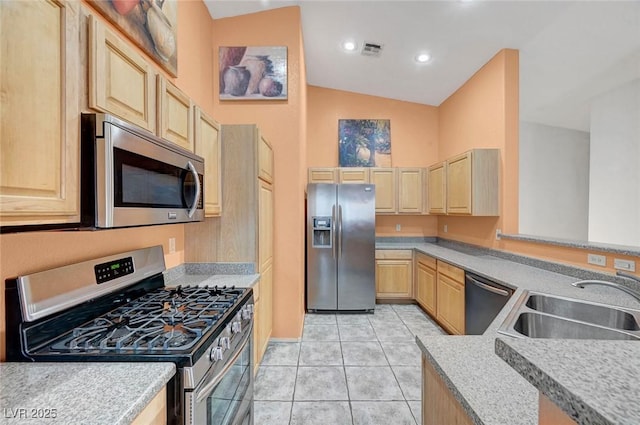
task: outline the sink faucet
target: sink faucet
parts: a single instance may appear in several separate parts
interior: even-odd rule
[[[625,286],[612,282],[605,281],[599,280],[583,280],[572,283],[571,285],[579,288],[583,288],[587,285],[599,285],[611,287],[615,288],[624,292],[630,295],[635,298],[640,303],[640,292],[638,292]]]
[[[620,271],[618,271],[617,270],[616,275],[630,279],[640,282],[640,277],[637,276],[632,274]]]

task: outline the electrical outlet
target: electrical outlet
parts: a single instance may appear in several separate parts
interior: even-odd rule
[[[635,261],[630,260],[614,259],[614,268],[618,270],[622,270],[631,272],[635,272]]]
[[[444,233],[447,233],[448,231],[448,226],[449,225],[445,224],[443,229]]]
[[[498,240],[500,240],[501,230],[502,229],[496,229],[495,239]]]
[[[597,265],[599,266],[606,267],[606,257],[602,255],[590,254],[588,254],[587,260],[589,264]]]
[[[171,237],[173,238],[169,238],[169,253],[175,253],[175,248],[176,250],[175,243],[176,242],[175,238]]]
[[[401,224],[396,224],[395,228],[396,232],[400,232],[401,230]]]

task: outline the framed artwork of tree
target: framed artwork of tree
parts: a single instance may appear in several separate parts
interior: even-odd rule
[[[341,119],[338,126],[339,134],[339,167],[391,167],[391,156],[390,123],[390,119]]]

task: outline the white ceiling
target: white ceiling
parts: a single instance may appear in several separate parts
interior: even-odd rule
[[[300,5],[308,84],[318,86],[437,106],[457,89],[502,48],[520,49],[521,97],[521,119],[589,131],[589,98],[640,77],[640,1],[462,1],[458,0],[438,1],[342,1],[324,0],[280,1],[204,0],[212,16],[216,19],[285,6]],[[341,41],[351,38],[361,47],[364,41],[383,44],[383,51],[379,58],[341,51]],[[413,58],[423,50],[433,56],[428,64],[417,64]]]

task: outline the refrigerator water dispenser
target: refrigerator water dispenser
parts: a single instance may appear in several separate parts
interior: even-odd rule
[[[312,247],[317,248],[332,248],[332,217],[313,217],[313,236]]]

